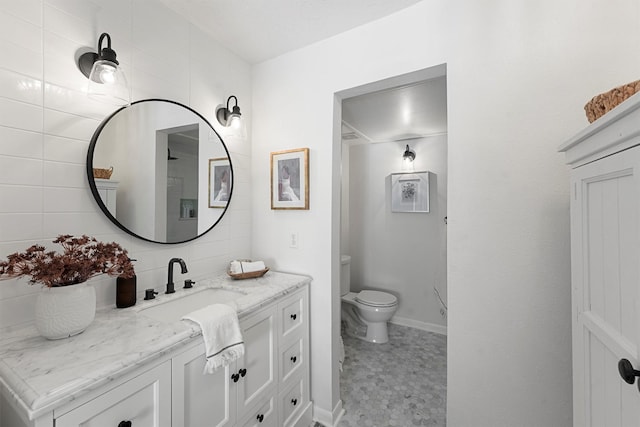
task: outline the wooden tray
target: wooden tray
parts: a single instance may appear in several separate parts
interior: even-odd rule
[[[255,278],[263,276],[265,273],[269,271],[269,268],[264,268],[266,269],[251,272],[241,273],[234,274],[227,270],[227,274],[234,279],[238,280],[243,279]]]

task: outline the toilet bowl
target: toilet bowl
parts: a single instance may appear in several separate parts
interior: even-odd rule
[[[345,331],[348,335],[356,337],[369,342],[378,343],[388,343],[388,335],[387,324],[394,314],[398,306],[397,298],[390,293],[374,290],[363,290],[359,292],[350,292],[350,257],[343,254],[341,265],[341,290],[342,320],[345,325]]]
[[[396,297],[388,293],[379,291],[368,290],[364,290],[358,293],[350,292],[342,296],[342,317],[345,322],[345,329],[346,333],[369,342],[378,343],[384,343],[388,342],[388,333],[387,324],[394,314],[397,308],[398,304]]]

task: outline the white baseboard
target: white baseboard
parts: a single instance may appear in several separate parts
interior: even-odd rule
[[[418,321],[411,319],[404,318],[393,316],[389,323],[397,324],[397,325],[410,327],[447,336],[447,328],[446,326],[423,322]]]
[[[339,422],[342,417],[344,413],[344,409],[342,407],[342,402],[340,399],[332,411],[328,411],[324,409],[318,407],[314,405],[313,420],[321,424],[326,427],[337,427]]]

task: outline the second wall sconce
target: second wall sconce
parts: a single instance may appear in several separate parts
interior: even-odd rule
[[[98,52],[87,52],[81,55],[78,60],[78,66],[82,73],[89,79],[88,88],[88,95],[93,98],[110,104],[119,105],[126,105],[130,103],[130,93],[125,76],[116,58],[116,53],[111,47],[111,36],[107,33],[102,33],[99,38],[98,47]],[[106,37],[107,46],[103,48],[103,42]]]
[[[238,105],[238,101],[236,96],[232,95],[233,96],[229,96],[226,102],[226,107],[222,106],[218,107],[216,111],[216,117],[218,121],[222,126],[227,127],[235,126],[236,122],[239,122],[241,118],[241,114],[240,109]],[[230,107],[230,102],[233,97],[235,104],[231,110]]]
[[[224,131],[225,135],[245,139],[246,137],[246,126],[245,119],[241,119],[240,107],[238,105],[238,101],[236,96],[232,95],[227,98],[226,107],[223,105],[218,106],[216,110],[216,118],[219,123],[228,130]],[[233,99],[234,105],[230,105]]]

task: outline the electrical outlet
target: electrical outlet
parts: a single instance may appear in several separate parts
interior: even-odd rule
[[[298,248],[298,233],[296,232],[291,232],[289,236],[289,247],[292,248]]]

